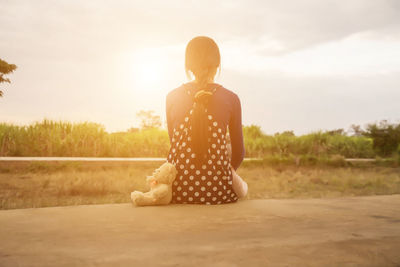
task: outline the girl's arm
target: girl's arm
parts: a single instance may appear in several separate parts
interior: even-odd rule
[[[242,122],[241,105],[239,97],[235,94],[233,101],[233,110],[232,115],[229,122],[229,130],[231,142],[232,151],[232,155],[231,164],[234,169],[237,170],[243,160],[245,155],[245,151],[243,139]]]
[[[170,94],[168,94],[166,98],[166,116],[168,132],[170,141],[171,145],[172,144],[173,126],[172,127],[171,112],[171,105]]]

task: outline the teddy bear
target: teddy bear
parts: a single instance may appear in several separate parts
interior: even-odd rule
[[[159,168],[154,171],[152,176],[148,176],[146,180],[147,183],[150,187],[150,191],[144,193],[139,191],[135,191],[131,193],[131,199],[133,204],[137,206],[160,205],[166,205],[170,203],[172,198],[172,184],[176,177],[177,171],[174,165],[168,162],[164,162]]]

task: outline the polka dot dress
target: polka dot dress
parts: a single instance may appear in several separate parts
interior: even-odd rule
[[[207,156],[207,160],[199,167],[195,162],[196,154],[192,151],[191,142],[191,128],[193,108],[192,108],[182,122],[173,131],[171,147],[167,160],[171,163],[175,165],[178,172],[172,187],[173,190],[172,203],[207,204],[218,204],[236,202],[238,198],[234,192],[232,186],[232,174],[230,168],[230,158],[226,146],[226,129],[219,125],[212,115],[206,111],[206,115],[209,121],[208,125],[209,135],[210,136]]]

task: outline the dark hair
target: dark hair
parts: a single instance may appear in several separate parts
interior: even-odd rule
[[[214,91],[207,90],[207,84],[214,79],[217,69],[220,68],[220,54],[218,46],[211,38],[203,36],[199,36],[192,39],[188,44],[186,48],[185,59],[185,68],[188,78],[191,79],[191,74],[195,77],[195,81],[197,85],[197,92],[194,96],[194,101],[192,119],[192,147],[196,155],[196,160],[198,163],[202,163],[206,157],[209,141],[208,126],[209,120],[206,115],[208,104]]]

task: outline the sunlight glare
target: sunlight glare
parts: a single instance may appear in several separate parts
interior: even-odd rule
[[[153,49],[145,49],[138,51],[134,54],[132,62],[132,74],[133,82],[136,90],[148,90],[154,92],[159,90],[162,88],[166,78],[168,62],[166,57],[161,54],[159,50]]]

